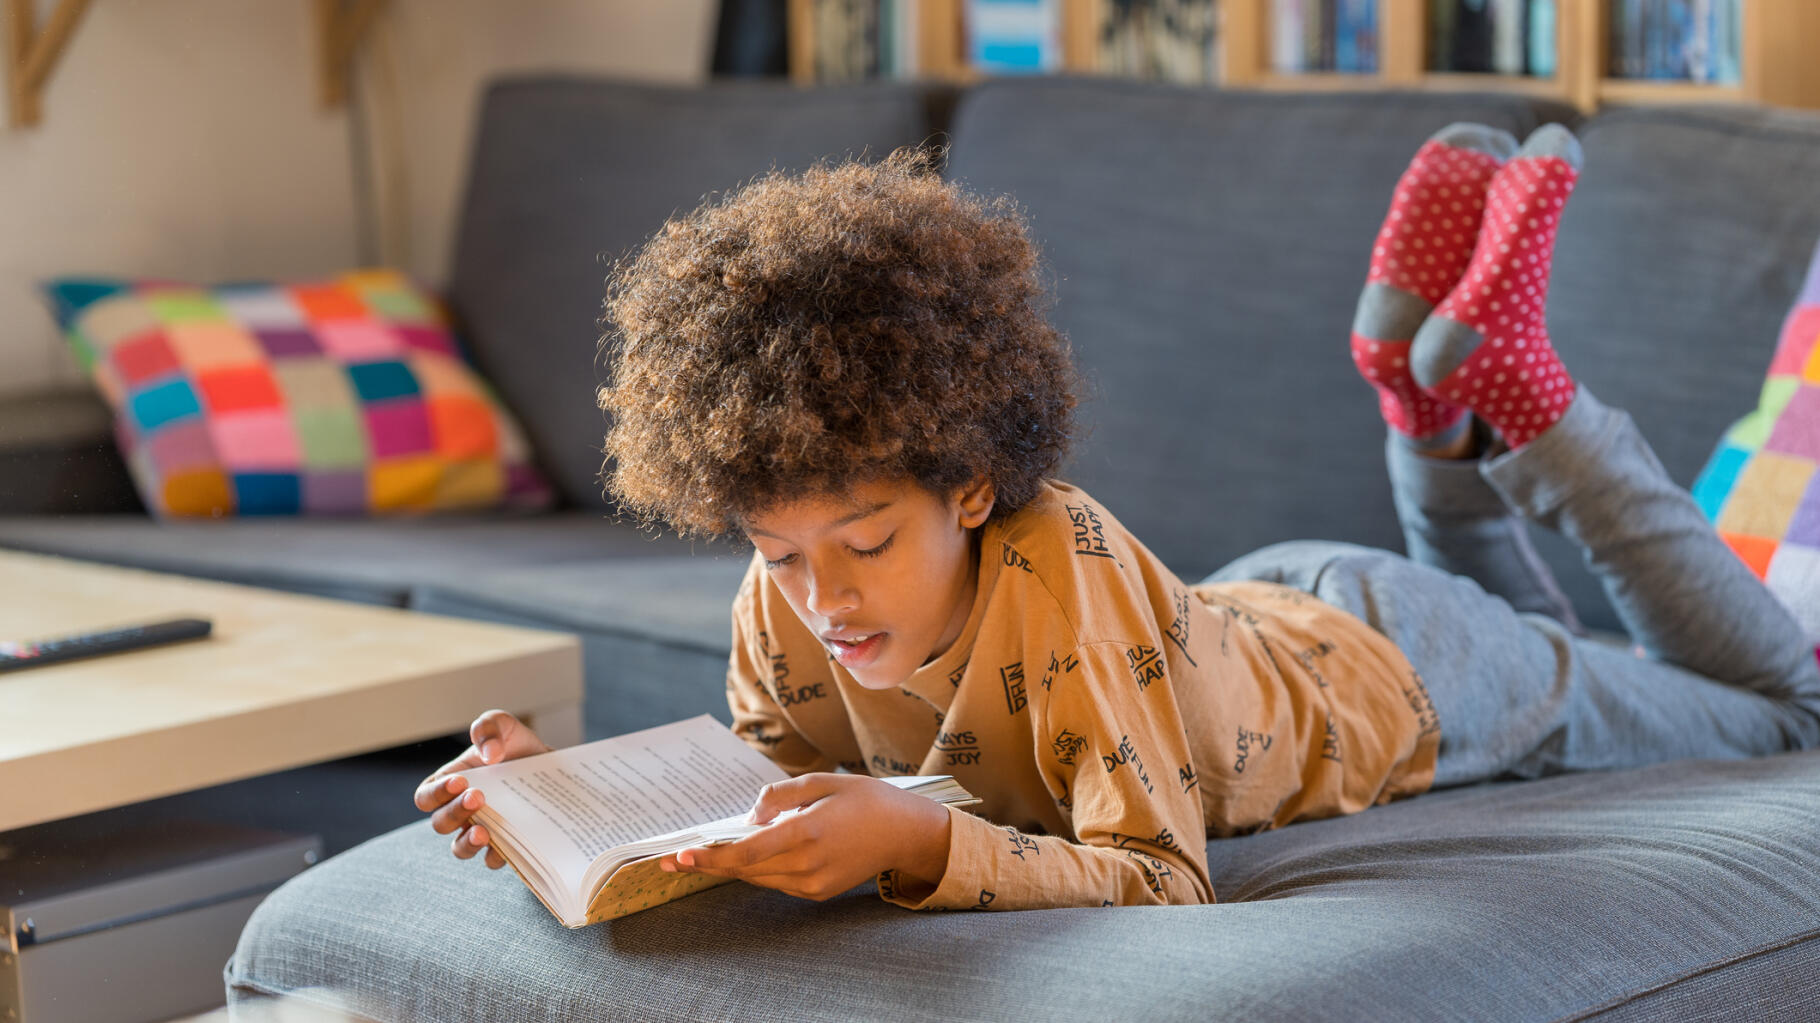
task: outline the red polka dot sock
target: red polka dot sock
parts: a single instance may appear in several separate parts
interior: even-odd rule
[[[1467,419],[1464,409],[1426,394],[1411,375],[1409,360],[1412,339],[1433,308],[1455,287],[1470,262],[1478,236],[1487,189],[1503,162],[1517,149],[1515,139],[1506,132],[1476,124],[1456,123],[1440,130],[1421,147],[1397,183],[1389,211],[1375,241],[1367,281],[1356,309],[1350,347],[1358,372],[1376,389],[1384,422],[1421,448],[1438,447],[1455,440]]]
[[[1584,159],[1578,142],[1567,129],[1551,124],[1538,129],[1492,181],[1479,242],[1462,280],[1418,330],[1409,362],[1417,381],[1437,400],[1465,406],[1497,429],[1512,450],[1521,448],[1562,418],[1575,394],[1575,385],[1555,353],[1546,330],[1545,305],[1557,225]]]

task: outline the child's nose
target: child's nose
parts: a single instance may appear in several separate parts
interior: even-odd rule
[[[829,575],[819,575],[811,577],[807,603],[808,609],[819,617],[830,618],[853,611],[858,607],[858,591],[846,578]]]

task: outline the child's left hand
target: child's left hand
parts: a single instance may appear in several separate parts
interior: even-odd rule
[[[816,772],[764,787],[752,811],[753,822],[766,825],[784,811],[801,807],[801,811],[736,842],[720,846],[685,849],[660,861],[663,870],[701,873],[736,879],[818,901],[837,895],[889,868],[931,884],[939,883],[946,868],[950,826],[946,807],[868,776]]]

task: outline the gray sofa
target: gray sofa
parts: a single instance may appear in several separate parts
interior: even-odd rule
[[[1400,548],[1381,459],[1382,425],[1343,348],[1370,243],[1400,169],[1427,134],[1453,120],[1485,121],[1518,134],[1557,119],[1582,134],[1588,165],[1561,227],[1549,318],[1565,363],[1601,397],[1632,412],[1675,479],[1689,484],[1725,426],[1751,406],[1820,225],[1820,117],[1752,109],[1616,109],[1582,122],[1571,110],[1523,97],[1432,93],[1240,94],[1081,78],[991,82],[964,91],[899,85],[809,90],[743,84],[679,90],[598,80],[538,78],[499,82],[486,98],[448,293],[476,362],[520,417],[569,506],[544,516],[400,522],[253,521],[156,525],[137,515],[23,515],[0,519],[0,544],[576,632],[586,655],[589,738],[724,709],[727,607],[744,562],[738,552],[646,537],[612,519],[598,492],[597,318],[605,269],[675,212],[767,169],[932,139],[953,143],[948,175],[1021,202],[1055,276],[1055,320],[1071,338],[1091,391],[1069,477],[1097,495],[1183,577],[1196,578],[1270,541],[1318,537]],[[250,922],[226,976],[235,1006],[286,993],[382,1020],[817,1018],[1634,1019],[1820,1017],[1820,752],[1475,787],[1208,846],[1220,906],[1005,914],[911,915],[861,889],[821,905],[734,885],[592,929],[564,932],[512,877],[451,860],[443,839],[418,821],[331,858],[271,896]],[[1574,551],[1545,533],[1538,542],[1590,627],[1618,625]],[[369,782],[374,798],[408,799],[400,771]]]

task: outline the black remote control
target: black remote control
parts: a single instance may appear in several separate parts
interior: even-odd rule
[[[202,638],[210,634],[212,623],[206,619],[183,618],[111,630],[78,634],[38,643],[16,643],[0,642],[0,672],[155,646],[184,640]]]

